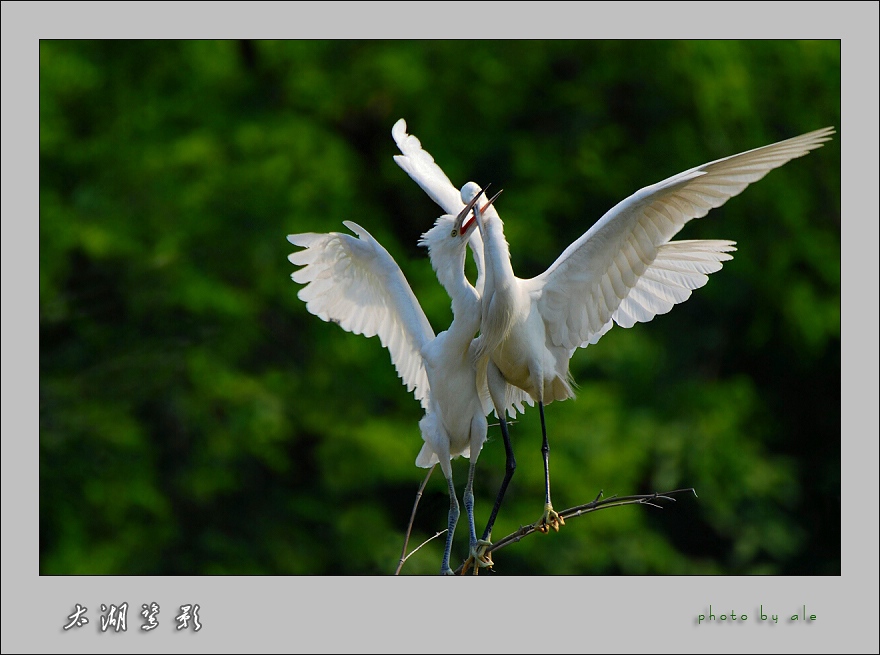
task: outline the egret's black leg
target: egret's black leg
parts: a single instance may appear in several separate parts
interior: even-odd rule
[[[506,453],[506,464],[505,475],[500,488],[489,519],[483,534],[482,538],[485,542],[490,540],[491,532],[507,488],[516,468],[516,463],[509,435],[507,423],[503,411],[500,418],[500,425]]]
[[[545,505],[544,512],[537,525],[538,529],[545,533],[549,531],[549,527],[553,527],[557,532],[560,525],[564,525],[564,520],[553,510],[550,493],[549,458],[549,445],[546,428],[543,403],[539,401],[538,404],[541,421],[542,435],[543,440],[541,449],[544,463],[545,479]]]
[[[542,445],[541,450],[544,464],[545,480],[545,504],[552,505],[550,495],[549,457],[549,444],[547,436],[543,403],[539,401],[538,403],[541,422],[542,434]]]

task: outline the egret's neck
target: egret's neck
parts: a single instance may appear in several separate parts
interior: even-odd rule
[[[466,295],[468,288],[472,288],[465,275],[464,270],[465,256],[466,252],[464,248],[444,248],[439,251],[432,250],[430,254],[431,264],[437,275],[438,280],[453,300],[453,305],[456,298]]]
[[[450,335],[459,336],[467,345],[474,336],[479,327],[480,319],[480,301],[479,296],[474,288],[466,278],[464,270],[466,251],[464,247],[441,253],[431,252],[431,262],[439,280],[452,301],[453,322],[449,329]]]
[[[469,245],[475,264],[477,273],[477,277],[474,285],[478,296],[482,297],[484,291],[486,280],[486,274],[484,248],[484,244],[479,229],[474,229],[471,234]]]
[[[482,218],[482,231],[484,243],[485,286],[481,301],[481,318],[479,344],[475,356],[478,360],[491,355],[499,347],[511,328],[515,307],[518,299],[516,278],[514,274],[510,260],[509,248],[503,233],[503,224],[494,209],[490,208]]]
[[[495,287],[505,286],[512,283],[515,276],[511,265],[509,247],[503,232],[503,222],[491,208],[483,218],[484,231],[483,235],[484,241],[485,265]]]

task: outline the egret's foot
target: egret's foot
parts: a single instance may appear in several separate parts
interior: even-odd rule
[[[442,568],[440,574],[443,575],[455,575],[454,571],[450,568],[447,566],[448,567]]]
[[[480,539],[476,541],[476,546],[471,548],[471,556],[478,564],[480,568],[491,568],[494,564],[492,559],[490,549],[493,543],[489,540]]]
[[[488,550],[492,545],[491,541],[479,539],[471,548],[469,556],[463,565],[462,570],[462,575],[466,574],[471,567],[474,567],[474,575],[477,575],[480,568],[490,568],[495,564],[492,560],[490,552]]]
[[[557,512],[553,510],[552,504],[547,503],[544,512],[541,518],[536,522],[535,527],[544,534],[548,533],[550,528],[554,528],[554,531],[558,532],[560,526],[564,525],[564,520]]]

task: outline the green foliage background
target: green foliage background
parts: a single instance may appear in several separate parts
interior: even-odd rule
[[[417,241],[440,211],[392,160],[391,126],[401,116],[457,186],[471,179],[505,189],[499,205],[518,275],[535,276],[612,205],[636,190],[692,166],[840,122],[840,42],[428,41],[191,42],[187,41],[42,41],[40,47],[40,570],[42,574],[386,574],[394,572],[416,490],[425,472],[417,467],[419,405],[400,383],[379,340],[352,335],[307,313],[290,276],[288,233],[338,231],[347,218],[369,229],[397,259],[438,332],[452,320],[448,301]],[[664,510],[626,507],[571,520],[558,534],[531,537],[496,554],[499,574],[840,574],[840,136],[824,147],[786,165],[683,231],[680,238],[727,238],[739,242],[734,259],[674,311],[628,330],[617,327],[571,361],[580,396],[547,408],[554,504],[560,509],[595,498],[694,486],[699,494]],[[494,532],[496,539],[539,517],[543,505],[539,417],[533,409],[511,428],[519,466]],[[484,524],[503,473],[504,449],[496,426],[478,462],[477,521]],[[442,474],[436,472],[421,503],[412,547],[444,527],[448,502]],[[443,540],[437,538],[406,562],[403,573],[437,573]],[[458,559],[467,553],[463,520],[453,550]],[[468,463],[457,459],[453,467],[460,494]]]

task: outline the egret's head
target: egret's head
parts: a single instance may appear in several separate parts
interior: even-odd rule
[[[473,207],[473,216],[482,231],[482,226],[483,214],[495,201],[502,191],[497,192],[490,200],[481,206],[475,203],[476,199],[480,197],[484,192],[488,190],[491,184],[487,185],[485,189],[481,189],[477,183],[470,181],[462,187],[460,192],[462,201],[467,205]]]
[[[476,197],[477,197],[484,192],[479,185],[472,181],[468,181],[461,189],[461,198],[463,203],[467,204],[471,204]]]
[[[477,186],[477,191],[457,216],[445,215],[439,217],[432,228],[421,236],[419,245],[427,247],[432,255],[441,250],[451,252],[464,249],[473,231],[476,227],[476,221],[470,214],[479,199],[482,192]]]

